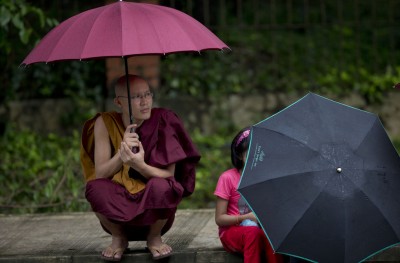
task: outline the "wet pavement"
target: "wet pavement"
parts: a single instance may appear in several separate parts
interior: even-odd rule
[[[101,229],[95,214],[87,213],[49,214],[9,215],[0,215],[0,262],[102,262],[100,255],[101,251],[111,243],[111,237]],[[169,258],[158,260],[158,262],[177,262],[181,263],[192,262],[225,262],[238,263],[243,261],[240,256],[229,254],[224,251],[218,237],[218,231],[214,219],[214,209],[200,209],[198,210],[178,210],[174,224],[170,231],[163,237],[164,241],[173,247],[174,255]],[[149,253],[145,249],[145,242],[129,242],[129,250],[124,256],[122,262],[154,262]],[[378,255],[368,262],[400,262],[400,247],[396,246]]]

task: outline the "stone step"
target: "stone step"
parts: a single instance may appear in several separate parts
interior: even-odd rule
[[[102,230],[95,215],[89,212],[87,213],[50,214],[8,215],[0,215],[0,262],[20,263],[25,262],[34,263],[39,262],[54,263],[52,262],[79,263],[102,262],[99,256],[102,250],[110,244],[111,237]],[[175,223],[170,231],[163,237],[164,241],[173,247],[174,255],[165,259],[158,260],[158,262],[189,263],[222,262],[238,263],[243,261],[242,257],[224,252],[218,237],[217,227],[214,220],[214,209],[200,209],[198,210],[177,210]],[[129,250],[124,255],[122,262],[134,262],[138,263],[153,262],[150,253],[145,250],[145,242],[129,242]],[[367,262],[400,262],[400,247],[396,246],[379,254]]]

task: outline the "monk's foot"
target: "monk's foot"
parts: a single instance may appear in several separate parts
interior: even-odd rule
[[[116,237],[113,236],[111,245],[106,248],[106,249],[102,251],[102,257],[104,260],[111,261],[120,261],[122,258],[123,253],[124,253],[128,246],[128,242],[126,238]]]
[[[171,256],[173,253],[172,248],[168,245],[162,242],[161,236],[157,236],[153,237],[148,237],[147,241],[147,245],[148,249],[151,253],[154,260],[155,260]]]

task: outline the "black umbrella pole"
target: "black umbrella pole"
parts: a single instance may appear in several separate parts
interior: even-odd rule
[[[132,113],[131,99],[130,90],[130,82],[128,70],[128,63],[126,55],[124,58],[125,73],[126,77],[126,82],[127,92],[128,102],[129,116],[130,124],[132,124],[134,123],[134,119]],[[139,147],[132,147],[132,151],[133,153],[137,153],[139,149],[137,148]],[[135,132],[135,129],[133,128],[132,127],[130,131],[131,133]]]

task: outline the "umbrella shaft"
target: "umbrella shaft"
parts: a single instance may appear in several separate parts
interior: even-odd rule
[[[125,70],[126,80],[127,94],[128,100],[129,116],[130,124],[133,124],[134,122],[134,120],[132,114],[131,96],[130,93],[130,82],[129,77],[127,57],[125,55],[124,58],[124,62]],[[134,128],[133,131],[134,133]],[[132,133],[132,130],[131,131]]]
[[[134,122],[133,115],[132,117],[132,112],[131,107],[132,109],[131,103],[130,86],[130,82],[129,77],[127,57],[125,55],[124,57],[124,62],[126,79],[126,83],[128,100],[129,116],[130,124],[133,124]],[[132,147],[132,149],[131,149],[133,153],[137,153],[139,149],[137,148],[139,147]],[[134,128],[131,128],[130,132],[132,133],[136,132]]]

